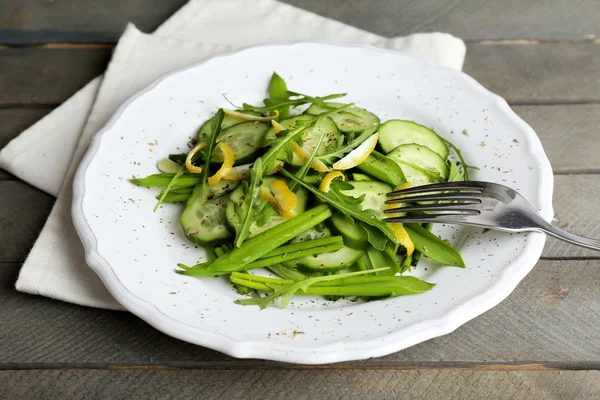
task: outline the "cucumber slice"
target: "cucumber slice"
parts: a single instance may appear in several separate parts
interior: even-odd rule
[[[341,135],[334,121],[330,118],[325,118],[318,121],[310,128],[306,130],[301,134],[302,146],[308,153],[312,153],[321,136],[325,133],[325,137],[319,149],[317,155],[323,155],[331,152],[336,145]],[[306,122],[314,119],[314,117],[309,115],[301,115],[281,121],[280,124],[287,129],[294,129]],[[275,137],[275,133],[273,127],[266,133],[264,143],[268,145]],[[291,164],[298,166],[303,165],[304,161],[294,153]]]
[[[298,267],[308,270],[325,272],[342,270],[348,268],[353,264],[363,255],[363,251],[353,249],[348,247],[344,247],[341,249],[333,252],[320,254],[316,256],[309,256],[298,259],[297,262]]]
[[[379,131],[379,142],[384,152],[388,153],[400,145],[412,144],[416,144],[427,147],[437,153],[441,158],[446,159],[449,151],[446,145],[440,137],[432,130],[424,126],[408,120],[389,120],[381,125]]]
[[[223,118],[222,125],[222,130],[226,129],[230,127],[247,121],[225,114]],[[199,130],[196,138],[200,141],[203,135],[207,135],[211,133],[212,123],[212,117],[205,122],[201,126]],[[250,111],[244,111],[244,115],[245,114],[257,116],[261,114],[256,112]]]
[[[314,119],[314,117],[310,115],[303,114],[297,116],[279,121],[279,124],[287,130],[295,129],[301,126],[305,123]],[[265,146],[270,144],[276,137],[275,131],[272,126],[268,131],[265,136],[264,143]]]
[[[265,135],[269,129],[270,124],[253,121],[243,121],[233,117],[225,115],[222,126],[222,130],[217,139],[223,142],[233,149],[236,164],[242,164],[249,160],[253,154],[261,148]],[[212,120],[208,119],[201,127],[198,133],[198,140],[201,140],[202,134],[210,134]],[[213,153],[212,163],[223,163],[223,156],[220,149],[216,147]]]
[[[380,120],[376,115],[362,108],[356,107],[352,107],[331,116],[338,129],[343,132],[361,132],[369,128],[374,128],[375,132],[379,126]],[[307,109],[306,113],[313,115],[318,115],[329,110],[314,104]],[[340,107],[346,105],[342,103],[328,102],[327,104],[333,107]]]
[[[390,184],[394,187],[396,187],[406,182],[406,178],[397,163],[380,153],[374,151],[367,157],[368,158],[357,166],[358,169],[374,177],[383,182]],[[355,177],[358,174],[354,174]]]
[[[353,186],[353,189],[342,190],[343,194],[353,197],[358,198],[363,195],[365,195],[362,205],[362,210],[374,210],[381,218],[385,218],[383,211],[385,207],[385,201],[387,198],[386,194],[392,191],[394,189],[389,185],[379,181],[349,181],[348,183]]]
[[[243,164],[254,159],[252,155],[260,149],[265,135],[269,129],[269,125],[262,122],[249,121],[237,124],[221,131],[217,139],[226,144],[233,150],[236,164]],[[223,163],[223,156],[220,148],[216,147],[213,153],[212,161],[218,163]]]
[[[320,223],[314,227],[304,232],[292,240],[292,243],[302,242],[303,241],[319,239],[329,237],[331,237],[331,231],[324,223]]]
[[[353,248],[363,248],[368,245],[368,237],[366,232],[360,224],[352,221],[346,216],[338,212],[333,212],[331,218],[328,220],[333,230],[341,236],[345,244]]]
[[[200,245],[215,244],[221,243],[232,237],[232,235],[227,226],[227,222],[225,212],[228,201],[228,196],[226,195],[210,200],[202,204],[198,199],[193,199],[194,195],[192,195],[180,217],[180,222],[182,226],[184,233],[189,240]]]
[[[228,225],[234,229],[240,226],[241,222],[241,216],[236,213],[236,204],[241,206],[246,200],[243,186],[239,185],[236,189],[232,191],[229,197],[231,201],[227,202],[225,214]],[[256,221],[250,226],[249,231],[250,233],[249,238],[253,237],[265,231],[286,221],[286,219],[275,212],[271,206],[267,205],[269,209],[273,210],[273,215],[268,219],[264,225],[259,225]],[[297,200],[297,205],[294,211],[299,214],[305,211],[308,195],[306,190],[301,188],[296,192]],[[282,178],[265,177],[261,186],[268,187],[273,180]]]
[[[444,160],[440,155],[427,147],[414,144],[400,145],[386,156],[395,161],[401,168],[407,180],[413,186],[417,186],[447,180],[449,172],[449,169]]]

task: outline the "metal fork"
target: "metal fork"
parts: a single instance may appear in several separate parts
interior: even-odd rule
[[[386,214],[407,213],[403,215],[383,219],[388,222],[411,222],[438,223],[470,225],[511,232],[534,231],[542,232],[567,242],[594,250],[600,250],[600,240],[578,236],[562,230],[545,221],[533,207],[516,191],[506,186],[494,183],[475,181],[442,183],[413,187],[386,194],[392,198],[386,201],[387,205],[402,203],[400,207],[384,210]],[[438,200],[442,203],[428,204],[414,204],[420,202],[430,202]]]

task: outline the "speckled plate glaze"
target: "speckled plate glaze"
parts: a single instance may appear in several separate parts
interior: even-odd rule
[[[271,72],[277,71],[293,90],[318,95],[347,92],[347,99],[378,114],[382,120],[397,118],[412,119],[432,128],[462,148],[468,161],[482,169],[472,172],[472,179],[504,183],[519,190],[549,221],[552,217],[553,172],[537,135],[509,107],[504,100],[488,91],[469,76],[401,53],[364,46],[348,46],[320,43],[302,43],[256,47],[217,57],[162,78],[124,104],[93,141],[77,173],[74,184],[73,220],[85,248],[87,264],[95,270],[118,302],[156,328],[172,336],[240,358],[257,358],[307,364],[318,364],[382,356],[449,332],[504,300],[539,259],[546,237],[540,234],[512,234],[461,227],[437,227],[435,231],[458,246],[468,268],[439,267],[423,261],[413,273],[438,285],[428,293],[365,303],[346,300],[331,302],[318,298],[300,296],[286,309],[236,306],[233,301],[239,296],[224,279],[195,279],[172,273],[177,262],[192,264],[204,258],[204,251],[186,242],[178,223],[179,205],[166,205],[153,214],[156,191],[134,186],[126,179],[156,173],[156,161],[170,153],[185,151],[187,141],[218,106],[227,106],[223,93],[234,103],[262,101]]]

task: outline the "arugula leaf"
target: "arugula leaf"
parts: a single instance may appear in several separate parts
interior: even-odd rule
[[[379,230],[390,240],[394,243],[397,243],[394,235],[391,229],[387,223],[381,220],[373,210],[363,210],[362,207],[363,196],[356,198],[342,194],[342,189],[350,189],[349,185],[342,182],[335,181],[331,183],[329,192],[324,192],[305,183],[283,168],[280,171],[283,175],[296,182],[303,187],[311,192],[322,201],[331,205],[343,213],[367,224]]]
[[[331,164],[337,159],[341,158],[349,152],[356,148],[373,134],[377,128],[371,127],[366,129],[357,137],[352,139],[345,145],[340,141],[336,147],[332,152],[319,156],[317,158]]]
[[[337,108],[321,114],[310,120],[295,129],[288,131],[286,135],[273,141],[269,150],[260,158],[263,160],[264,168],[264,173],[268,175],[272,174],[275,170],[279,161],[279,155],[283,148],[303,132],[314,125],[318,121],[328,117],[354,105],[353,102],[342,107]]]
[[[203,154],[205,162],[202,172],[202,177],[200,182],[196,187],[189,201],[198,201],[198,198],[203,204],[208,199],[209,187],[207,183],[208,176],[209,174],[210,162],[214,150],[216,146],[217,139],[221,131],[224,114],[223,109],[219,109],[212,119],[211,126],[211,133],[203,133],[201,136],[201,140],[206,142],[207,146],[201,150]],[[197,188],[202,191],[201,196],[194,196]]]
[[[378,268],[378,269],[367,271],[361,271],[349,273],[316,277],[299,281],[289,285],[280,286],[267,283],[267,286],[271,287],[276,291],[268,296],[259,298],[241,299],[235,301],[236,304],[245,305],[259,305],[261,309],[267,308],[269,304],[277,298],[281,296],[281,308],[286,308],[293,296],[296,292],[300,290],[304,292],[312,285],[316,283],[330,281],[347,278],[353,276],[363,275],[374,272],[386,270],[388,268]]]
[[[468,164],[465,161],[459,148],[451,142],[448,140],[438,135],[442,141],[454,151],[458,157],[460,159],[463,170],[463,174],[465,182],[470,180],[469,176],[468,169],[472,169],[479,170],[479,168]]]
[[[362,228],[366,231],[368,240],[371,245],[377,250],[382,251],[386,248],[387,243],[389,242],[387,237],[378,229],[372,226],[362,223],[361,224]]]
[[[465,180],[464,179],[463,175],[460,170],[457,163],[458,162],[452,161],[450,163],[450,168],[448,182],[461,181]]]
[[[255,162],[250,172],[250,184],[245,188],[245,199],[243,208],[239,208],[243,212],[241,220],[242,222],[239,229],[236,233],[235,246],[239,248],[243,242],[247,239],[250,233],[249,230],[253,220],[252,215],[253,217],[254,202],[257,196],[258,189],[262,181],[263,172],[262,159],[258,158]]]
[[[259,112],[261,113],[273,111],[282,107],[289,106],[298,106],[319,101],[329,100],[344,97],[347,93],[342,93],[338,94],[333,94],[321,97],[314,97],[306,96],[299,99],[287,100],[274,103],[267,106],[260,107],[258,106],[253,106],[244,102],[241,110]]]
[[[296,173],[296,177],[301,180],[303,180],[308,172],[313,161],[326,135],[327,134],[323,133],[311,154],[302,166]],[[277,214],[276,210],[267,203],[265,202],[259,207],[256,218],[257,224],[262,227],[271,217]],[[299,186],[297,182],[294,181],[289,184],[289,189],[293,192],[297,192]]]

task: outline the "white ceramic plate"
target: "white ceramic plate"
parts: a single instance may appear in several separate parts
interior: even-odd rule
[[[293,90],[315,95],[348,92],[347,99],[377,114],[383,120],[395,118],[411,119],[430,127],[459,146],[469,162],[482,168],[472,172],[472,179],[504,183],[519,190],[549,221],[552,217],[553,176],[550,164],[534,131],[511,111],[507,103],[465,74],[399,53],[366,46],[343,46],[316,42],[256,47],[217,57],[164,77],[128,101],[94,139],[74,181],[73,220],[86,250],[86,259],[118,302],[159,330],[177,338],[242,358],[250,357],[308,364],[330,363],[385,355],[449,332],[502,301],[534,266],[542,251],[545,238],[542,234],[512,234],[455,227],[437,229],[460,249],[468,268],[438,267],[423,261],[414,273],[438,285],[428,293],[366,303],[345,301],[330,302],[316,298],[299,297],[287,309],[246,307],[233,304],[238,295],[224,279],[195,279],[172,273],[178,261],[191,265],[203,258],[204,252],[186,241],[178,224],[179,205],[166,205],[154,214],[156,190],[137,187],[127,181],[132,175],[143,176],[156,172],[156,161],[170,153],[185,151],[187,141],[218,106],[227,106],[223,93],[234,103],[261,103],[271,72],[277,71]]]

